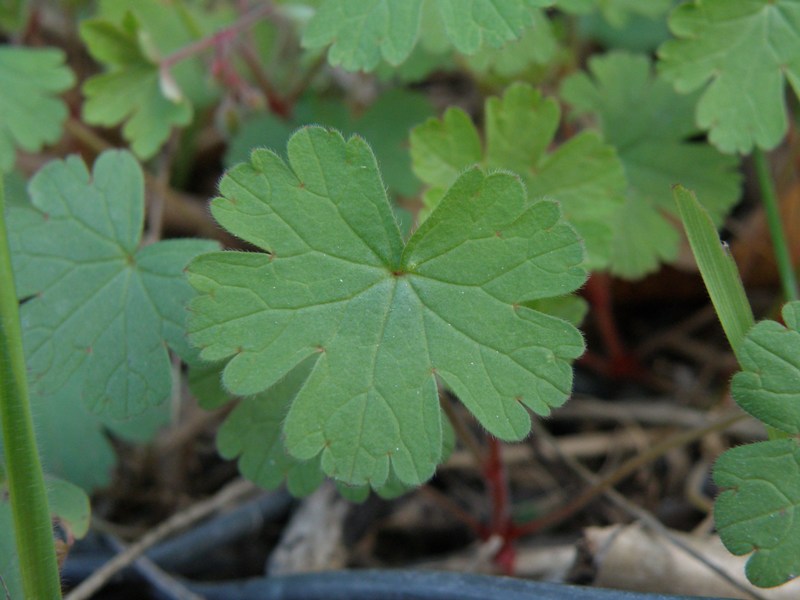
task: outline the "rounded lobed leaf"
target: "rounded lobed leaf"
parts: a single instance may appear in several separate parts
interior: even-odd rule
[[[584,283],[583,248],[573,229],[561,221],[557,204],[529,201],[518,178],[505,172],[487,175],[474,168],[459,178],[427,221],[404,247],[373,157],[363,140],[310,126],[294,134],[288,145],[288,165],[272,152],[256,151],[250,163],[232,169],[220,184],[223,196],[214,201],[213,214],[233,233],[261,247],[268,253],[221,252],[198,257],[188,268],[190,282],[201,294],[191,303],[190,336],[207,360],[229,359],[222,382],[236,395],[256,394],[276,384],[298,364],[309,359],[313,365],[291,401],[283,427],[287,450],[299,461],[317,459],[325,473],[349,485],[382,488],[393,478],[412,486],[430,477],[442,456],[443,434],[436,377],[447,383],[491,432],[505,439],[519,439],[530,431],[529,408],[543,415],[566,399],[571,386],[570,362],[584,350],[581,335],[567,322],[518,305],[522,301],[569,293]]]
[[[704,129],[708,129],[711,142],[725,153],[748,153],[756,146],[766,149],[774,148],[785,135],[788,124],[784,94],[786,79],[800,96],[800,4],[795,0],[749,0],[745,2],[732,2],[728,0],[694,0],[676,7],[669,18],[669,25],[676,38],[667,42],[659,49],[660,71],[682,93],[705,87],[696,110],[697,123]]]
[[[716,462],[713,479],[723,490],[716,500],[714,512],[715,522],[722,541],[733,554],[743,555],[753,552],[747,563],[746,574],[751,583],[763,587],[778,586],[800,574],[800,519],[798,513],[800,502],[800,447],[796,439],[783,439],[745,445],[727,451]]]
[[[800,302],[791,302],[783,308],[783,317],[787,327],[770,320],[760,322],[747,333],[739,353],[742,370],[734,376],[731,388],[734,399],[743,409],[771,427],[794,435],[800,433],[800,332],[797,328],[800,324]]]

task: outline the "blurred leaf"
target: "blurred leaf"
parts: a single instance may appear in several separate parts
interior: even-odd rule
[[[629,183],[626,208],[618,213],[611,270],[618,275],[630,278],[640,277],[656,269],[661,261],[671,263],[677,256],[680,236],[674,225],[675,207],[672,195],[672,185],[679,183],[694,190],[702,200],[714,223],[718,226],[739,197],[741,176],[737,173],[738,159],[721,154],[707,144],[691,140],[698,133],[693,118],[696,95],[682,96],[673,91],[669,85],[654,76],[649,59],[645,56],[617,52],[590,59],[588,73],[580,73],[567,78],[562,85],[561,95],[572,107],[573,116],[593,115],[606,141],[616,148]]]
[[[315,48],[331,45],[329,52],[329,61],[348,70],[374,70],[382,59],[393,65],[399,65],[407,59],[418,40],[423,15],[429,16],[422,0],[363,0],[357,3],[346,0],[325,0],[305,31],[303,42],[306,47]],[[465,54],[473,54],[486,45],[497,48],[508,42],[519,38],[523,31],[532,24],[535,8],[551,5],[551,0],[437,0],[435,4],[447,38],[458,51]]]
[[[23,27],[27,18],[28,8],[26,0],[0,0],[0,29],[7,31],[18,31]]]
[[[87,20],[81,24],[80,33],[91,55],[100,62],[107,66],[107,72],[91,77],[84,82],[82,89],[87,99],[83,106],[83,119],[90,124],[112,126],[125,122],[122,131],[135,153],[141,158],[146,159],[152,157],[169,137],[172,126],[186,126],[192,119],[192,107],[187,98],[174,90],[166,89],[159,67],[147,54],[142,46],[141,28],[134,16],[129,12],[121,26],[106,20],[96,19]]]
[[[672,5],[674,0],[556,0],[556,5],[560,8],[567,11],[582,14],[598,11],[612,27],[619,28],[626,26],[632,17],[639,16],[654,19],[663,17]]]
[[[668,41],[659,49],[660,73],[683,94],[704,88],[696,110],[696,120],[701,128],[709,130],[710,141],[722,151],[729,153],[749,153],[755,145],[765,149],[775,148],[785,135],[788,125],[784,93],[785,79],[789,80],[796,94],[800,94],[800,2],[796,0],[746,0],[735,2],[728,0],[696,0],[679,5],[670,15],[669,27],[677,39]]]
[[[472,56],[467,57],[466,63],[470,69],[482,75],[492,74],[509,79],[519,76],[526,72],[532,64],[542,65],[550,62],[555,58],[558,48],[558,44],[550,21],[542,11],[535,11],[532,17],[533,26],[523,32],[518,39],[510,42],[501,48],[484,47]]]
[[[490,168],[508,169],[521,176],[526,185],[529,199],[548,198],[559,202],[565,218],[574,226],[586,244],[588,269],[600,269],[608,264],[613,232],[609,224],[615,218],[623,199],[625,181],[621,166],[612,147],[603,143],[597,135],[591,132],[581,133],[549,152],[560,122],[560,111],[557,103],[525,84],[514,84],[507,89],[503,98],[490,98],[486,103],[486,151],[482,151],[477,131],[468,116],[458,108],[448,109],[442,120],[432,119],[414,129],[411,136],[411,156],[415,173],[431,187],[424,199],[428,210],[434,207],[445,190],[462,170],[478,162]]]
[[[62,124],[67,116],[67,106],[56,96],[74,85],[74,77],[69,68],[64,65],[65,55],[61,50],[52,48],[38,49],[7,47],[0,47],[0,135],[0,173],[10,170],[14,166],[16,146],[31,153],[40,150],[43,145],[58,141],[62,133]]]
[[[294,399],[283,426],[288,451],[301,461],[319,457],[325,474],[356,486],[383,487],[392,471],[402,482],[415,485],[430,477],[441,456],[443,435],[436,380],[439,376],[493,435],[517,440],[530,431],[529,408],[543,415],[566,399],[571,385],[570,363],[584,348],[579,333],[565,322],[512,303],[568,293],[583,283],[582,248],[573,230],[562,222],[554,202],[529,202],[518,179],[502,172],[487,176],[474,169],[461,176],[434,213],[404,247],[371,151],[357,136],[346,142],[338,133],[311,126],[293,135],[288,144],[289,166],[272,152],[254,151],[250,162],[231,169],[221,184],[222,197],[213,201],[212,212],[221,225],[270,254],[231,252],[206,254],[194,260],[188,269],[191,284],[202,294],[190,304],[190,334],[205,360],[230,359],[223,376],[224,385],[234,393],[251,396],[269,388],[305,359],[316,357],[311,373]]]
[[[365,138],[371,145],[382,170],[384,180],[391,193],[406,197],[413,197],[420,187],[413,175],[407,146],[411,128],[432,115],[432,107],[421,94],[395,89],[382,94],[362,115],[354,116],[339,102],[305,97],[295,108],[293,119],[288,122],[269,114],[246,121],[232,141],[225,158],[225,163],[229,166],[249,159],[250,152],[258,146],[278,150],[284,148],[290,136],[299,126],[312,123],[325,125],[339,130],[346,136],[357,134]]]

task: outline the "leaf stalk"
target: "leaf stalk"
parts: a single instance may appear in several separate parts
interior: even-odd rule
[[[778,199],[773,180],[771,176],[768,160],[763,150],[756,147],[753,153],[753,158],[762,199],[764,207],[782,288],[786,301],[793,301],[798,299],[798,284],[787,242],[782,225]]]

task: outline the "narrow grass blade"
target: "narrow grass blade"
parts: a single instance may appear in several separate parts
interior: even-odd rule
[[[754,325],[754,318],[736,265],[726,245],[720,241],[717,231],[707,212],[697,200],[693,192],[681,186],[674,186],[673,192],[692,250],[715,309],[732,349],[738,358],[740,347],[746,333]]]

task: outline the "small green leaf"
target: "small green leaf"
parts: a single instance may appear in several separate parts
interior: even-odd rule
[[[80,34],[92,56],[107,67],[107,72],[90,77],[83,85],[82,89],[87,98],[83,106],[83,117],[87,123],[106,126],[115,126],[125,121],[122,134],[129,141],[134,152],[143,159],[152,157],[168,138],[172,127],[187,125],[192,119],[192,106],[186,98],[168,97],[168,92],[159,67],[143,48],[138,21],[132,13],[128,13],[121,26],[105,19],[90,19],[81,23]]]
[[[565,400],[572,384],[569,362],[584,350],[580,334],[566,322],[517,305],[524,301],[569,293],[584,282],[583,251],[574,231],[562,222],[554,202],[529,202],[519,181],[510,174],[469,171],[457,180],[439,206],[404,247],[370,148],[357,136],[346,142],[338,133],[311,126],[296,133],[288,143],[288,166],[274,153],[257,149],[250,162],[232,169],[221,182],[222,197],[213,201],[212,213],[223,226],[269,254],[228,252],[200,255],[188,268],[190,283],[202,294],[190,303],[189,331],[204,360],[230,359],[222,379],[231,392],[246,396],[268,389],[304,360],[316,357],[312,370],[291,404],[284,426],[286,449],[299,460],[320,459],[323,472],[348,484],[382,488],[392,472],[404,483],[415,485],[430,477],[442,454],[442,427],[436,380],[439,376],[492,433],[505,439],[521,439],[531,428],[527,407],[542,415]]]
[[[317,48],[332,44],[329,53],[329,62],[349,70],[374,70],[382,59],[393,65],[399,65],[408,57],[418,40],[423,12],[423,0],[363,0],[359,2],[344,0],[325,0],[304,32],[303,43],[307,48]],[[466,54],[473,54],[486,45],[495,48],[518,38],[532,23],[535,9],[552,3],[548,0],[437,0],[436,5],[444,27],[446,36],[457,50]]]
[[[111,151],[100,155],[91,175],[77,156],[47,164],[30,182],[31,206],[9,210],[12,255],[19,298],[30,298],[20,308],[31,393],[48,397],[77,380],[82,401],[94,412],[125,419],[167,399],[173,386],[167,344],[184,358],[193,355],[184,337],[184,304],[192,293],[183,276],[183,269],[193,256],[216,247],[215,243],[199,240],[168,240],[139,249],[144,209],[143,175],[135,159],[127,152]]]
[[[1,47],[0,52],[0,137],[0,173],[12,169],[15,159],[15,146],[30,152],[38,151],[43,145],[56,142],[62,135],[62,124],[68,114],[66,104],[56,96],[73,86],[75,80],[72,72],[64,65],[65,55],[61,50],[52,48],[40,49]]]
[[[725,546],[735,555],[753,553],[747,562],[746,575],[751,582],[762,587],[778,586],[800,574],[800,515],[797,510],[800,505],[800,447],[796,439],[781,439],[741,446],[727,451],[715,462],[714,481],[724,490],[717,499],[714,512],[716,527]]]
[[[777,146],[786,133],[788,124],[784,90],[787,78],[796,94],[800,95],[800,3],[796,0],[751,0],[736,2],[728,0],[694,0],[680,5],[672,13],[669,20],[670,28],[677,39],[667,41],[659,50],[661,74],[675,85],[677,90],[684,93],[705,87],[696,112],[696,119],[701,128],[709,130],[709,141],[726,153],[749,153],[756,145],[766,150]]]
[[[734,376],[731,387],[734,399],[743,409],[771,427],[795,435],[800,432],[800,302],[793,302],[784,306],[782,313],[785,326],[770,320],[760,322],[748,332],[738,354],[742,370]]]
[[[314,363],[313,356],[294,368],[281,380],[265,392],[243,399],[222,425],[217,436],[217,446],[221,456],[228,459],[239,457],[238,466],[241,474],[258,485],[267,489],[275,489],[285,481],[290,492],[295,496],[305,496],[314,491],[323,481],[323,475],[318,460],[298,461],[287,453],[282,437],[282,426],[290,406],[309,374]]]
[[[656,269],[661,261],[672,262],[677,258],[680,237],[673,224],[675,212],[671,189],[676,182],[695,190],[708,210],[714,223],[718,225],[739,197],[741,178],[737,171],[738,159],[721,154],[708,144],[691,140],[698,132],[692,117],[697,95],[680,96],[665,82],[655,77],[647,56],[616,52],[589,60],[589,73],[580,73],[567,78],[562,86],[561,95],[571,105],[573,116],[594,115],[606,141],[616,148],[628,179],[627,202],[625,209],[618,212],[611,265],[611,272],[629,278],[640,277]]]
[[[521,176],[531,199],[546,198],[559,201],[565,218],[572,223],[586,244],[588,269],[599,269],[608,264],[613,231],[608,223],[613,221],[622,202],[625,184],[622,168],[613,149],[592,132],[584,132],[569,140],[552,152],[548,152],[559,125],[560,111],[555,100],[545,98],[536,90],[526,84],[513,84],[502,98],[490,98],[486,104],[486,150],[482,152],[478,132],[469,117],[458,108],[449,108],[442,121],[432,119],[412,130],[411,141],[412,164],[416,174],[432,187],[424,198],[428,209],[432,209],[460,172],[478,162],[490,168],[508,169]]]

